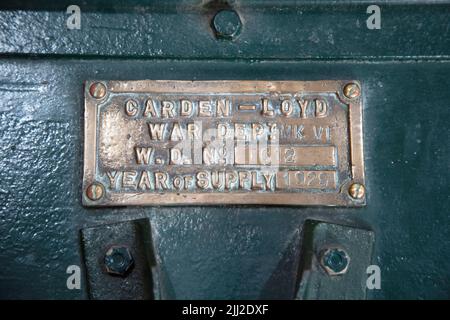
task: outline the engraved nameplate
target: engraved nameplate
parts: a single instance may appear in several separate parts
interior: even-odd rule
[[[188,204],[192,205],[233,204],[352,206],[365,205],[363,153],[361,85],[356,81],[146,81],[86,81],[85,86],[85,117],[83,204],[91,206],[132,205],[155,205]]]

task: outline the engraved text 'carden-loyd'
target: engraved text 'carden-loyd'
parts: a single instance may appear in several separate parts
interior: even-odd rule
[[[300,205],[356,206],[365,205],[365,193],[354,190],[364,190],[364,171],[362,137],[362,113],[361,84],[355,81],[145,81],[86,81],[85,86],[85,121],[83,203],[90,206],[107,205],[231,204]]]

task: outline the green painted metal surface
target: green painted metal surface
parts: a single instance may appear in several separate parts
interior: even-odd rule
[[[310,219],[374,231],[372,262],[381,268],[381,290],[367,290],[367,298],[450,298],[450,131],[448,123],[450,116],[450,4],[442,2],[433,4],[395,2],[395,6],[380,2],[382,12],[382,30],[368,30],[365,26],[367,2],[304,1],[300,2],[229,2],[239,14],[243,24],[239,36],[232,41],[216,40],[210,25],[211,19],[223,4],[188,1],[158,5],[152,2],[81,3],[82,17],[81,30],[66,30],[65,2],[59,5],[7,2],[0,4],[0,144],[0,298],[47,298],[80,299],[89,298],[80,230],[116,222],[146,218],[150,222],[153,248],[158,268],[158,277],[166,298],[295,298],[301,279],[299,269],[305,221]],[[264,207],[260,206],[84,208],[81,204],[83,137],[83,82],[87,79],[137,80],[141,79],[213,80],[226,79],[296,80],[357,79],[361,82],[364,96],[364,138],[367,206],[363,208]],[[80,265],[83,271],[81,290],[67,290],[67,265]]]

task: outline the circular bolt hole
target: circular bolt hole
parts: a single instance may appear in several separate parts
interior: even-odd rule
[[[233,10],[226,9],[220,11],[214,16],[212,24],[214,30],[216,35],[216,37],[224,39],[232,39],[238,35],[242,26],[242,23],[238,14]]]

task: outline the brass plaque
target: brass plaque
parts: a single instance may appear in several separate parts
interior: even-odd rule
[[[83,204],[90,206],[133,205],[196,205],[241,204],[286,205],[360,206],[365,204],[361,85],[356,81],[146,81],[86,81],[85,86],[85,120]]]

